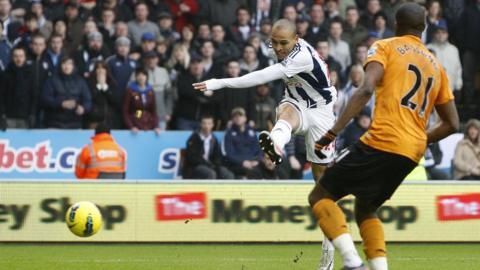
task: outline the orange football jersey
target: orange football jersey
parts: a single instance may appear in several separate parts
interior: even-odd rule
[[[427,140],[426,127],[431,111],[435,105],[446,103],[454,98],[452,92],[449,88],[448,80],[444,70],[433,55],[421,42],[418,37],[410,35],[377,41],[369,49],[365,65],[371,62],[379,62],[384,68],[384,74],[375,91],[375,105],[373,115],[373,121],[369,129],[361,138],[362,142],[376,149],[401,155],[418,162],[424,154]]]

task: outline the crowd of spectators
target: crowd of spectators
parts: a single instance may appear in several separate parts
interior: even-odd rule
[[[394,36],[394,13],[405,0],[151,0],[144,1],[128,0],[15,0],[0,0],[0,128],[55,128],[66,129],[93,128],[101,122],[114,129],[152,130],[158,133],[164,130],[201,130],[205,115],[214,121],[211,130],[226,130],[226,138],[238,134],[246,140],[251,132],[271,128],[275,118],[275,106],[282,98],[283,86],[279,81],[247,89],[197,92],[192,88],[193,83],[216,77],[237,77],[273,64],[272,53],[268,47],[269,34],[276,19],[285,18],[295,22],[299,36],[311,43],[328,65],[331,78],[339,91],[339,97],[335,109],[338,114],[343,110],[351,94],[363,81],[362,65],[366,58],[369,46],[377,40]],[[424,42],[445,68],[463,121],[480,117],[478,86],[475,81],[480,64],[480,0],[415,0],[426,7],[427,27],[422,38]],[[260,152],[256,150],[226,158],[233,173],[248,176],[251,169],[260,165],[269,169],[269,164],[259,164]],[[305,162],[299,154],[302,145],[295,138],[286,151],[292,172],[299,171]],[[369,122],[362,113],[348,130],[358,134]],[[344,134],[341,141],[346,144],[353,138],[353,134]],[[225,151],[238,151],[234,139]],[[204,174],[223,174],[216,170]],[[368,112],[373,106],[373,99],[368,106]]]

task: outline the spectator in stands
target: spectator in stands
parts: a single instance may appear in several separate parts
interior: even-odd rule
[[[288,157],[289,164],[291,169],[289,178],[294,179],[303,179],[303,170],[307,162],[306,157],[306,153],[305,138],[304,136],[294,135],[290,141],[285,147],[286,153]]]
[[[115,42],[116,54],[106,59],[107,66],[112,75],[117,87],[118,91],[114,94],[115,106],[116,113],[113,125],[111,127],[115,129],[123,128],[122,108],[128,82],[135,69],[137,66],[136,62],[132,59],[129,58],[130,44],[131,44],[130,40],[126,37],[121,37],[117,38]]]
[[[3,32],[3,25],[1,22],[0,24],[0,72],[4,71],[7,67],[11,59],[11,55],[10,57],[12,45]]]
[[[49,47],[47,50],[47,58],[51,65],[54,72],[58,72],[58,65],[61,59],[64,55],[64,51],[63,46],[64,46],[63,39],[60,35],[54,34],[52,34],[52,35],[49,42]]]
[[[18,37],[15,39],[14,44],[15,47],[22,46],[20,47],[28,48],[30,44],[33,35],[37,34],[39,31],[38,22],[35,16],[34,15],[29,13],[24,16],[24,23],[20,29],[19,30]]]
[[[408,1],[404,0],[382,0],[381,3],[382,10],[386,15],[388,19],[387,20],[387,27],[390,29],[395,29],[394,21],[395,19],[395,15],[398,9],[406,2]]]
[[[331,55],[329,46],[329,42],[326,40],[321,40],[316,43],[315,48],[320,57],[323,59],[328,66],[330,71],[335,71],[338,75],[341,71],[341,66],[337,59]]]
[[[179,75],[177,82],[178,97],[175,108],[176,124],[177,129],[182,130],[194,130],[199,128],[199,124],[200,116],[206,114],[212,115],[217,119],[218,111],[216,99],[213,95],[213,91],[207,91],[201,92],[194,89],[192,85],[194,83],[203,81],[205,79],[203,63],[200,57],[196,56],[192,57],[188,71]]]
[[[183,179],[233,179],[234,177],[233,173],[223,166],[222,161],[223,158],[221,150],[221,144],[212,132],[214,125],[214,120],[213,116],[207,115],[201,116],[200,129],[191,134],[187,142],[185,161],[183,169]]]
[[[303,15],[300,15],[296,20],[296,28],[298,37],[304,39],[307,37],[308,29],[309,25],[309,21],[307,17]]]
[[[141,37],[141,42],[139,47],[132,53],[130,55],[131,58],[137,61],[141,61],[140,60],[145,53],[155,50],[156,43],[156,39],[154,34],[150,32],[145,32]]]
[[[360,44],[365,41],[368,35],[368,30],[362,25],[358,23],[359,19],[359,13],[358,9],[354,6],[349,6],[346,10],[346,18],[342,34],[342,40],[346,41],[350,46],[350,48],[356,48]]]
[[[158,66],[159,60],[157,53],[153,51],[149,51],[144,55],[144,59],[145,67],[148,73],[148,83],[152,86],[155,96],[156,106],[156,110],[159,121],[158,125],[161,130],[166,130],[167,125],[171,118],[173,109],[174,95],[170,79],[168,72],[165,68]]]
[[[275,121],[276,105],[275,101],[269,94],[270,90],[270,86],[268,84],[256,85],[256,93],[251,103],[253,104],[253,111],[252,116],[250,119],[250,124],[256,131],[271,130]],[[236,91],[237,89],[233,90]]]
[[[241,69],[244,73],[248,73],[261,69],[265,67],[265,63],[261,63],[257,56],[257,50],[252,45],[248,44],[243,48],[242,58],[239,60],[239,64]]]
[[[229,40],[225,40],[225,31],[222,25],[217,23],[212,25],[211,30],[212,39],[215,49],[214,59],[221,65],[225,64],[229,59],[238,59],[240,56],[240,52],[236,44]]]
[[[241,51],[246,44],[249,37],[251,33],[255,32],[255,28],[249,25],[251,17],[249,10],[244,6],[242,6],[237,9],[236,14],[236,22],[231,25],[230,31],[233,36],[233,40],[238,47],[239,47]]]
[[[83,115],[91,110],[92,104],[90,91],[87,84],[83,78],[74,72],[75,62],[70,56],[65,56],[60,61],[59,72],[48,78],[43,88],[41,99],[45,112],[45,124],[47,128],[77,129],[82,128]]]
[[[221,71],[221,65],[218,64],[213,58],[213,57],[215,53],[215,48],[212,41],[211,40],[207,40],[202,43],[202,44],[200,48],[200,56],[201,56],[204,69],[204,77],[207,78],[212,78],[217,77],[220,75]]]
[[[443,0],[443,13],[445,18],[447,22],[448,28],[454,30],[449,33],[451,38],[452,43],[459,46],[458,41],[457,29],[459,28],[459,22],[467,4],[467,1],[449,0]]]
[[[282,179],[282,178],[279,173],[279,167],[275,166],[275,165],[265,153],[256,166],[255,166],[250,170],[247,173],[246,177],[249,179],[253,179],[257,180],[261,179],[276,180]]]
[[[291,4],[287,4],[283,9],[282,18],[286,19],[294,23],[295,23],[296,20],[298,16],[298,14],[297,10],[295,6]]]
[[[104,44],[108,47],[110,53],[115,51],[114,42],[116,38],[115,33],[115,20],[116,22],[115,14],[114,10],[106,8],[101,11],[101,17],[99,21],[98,28],[99,32],[103,35]]]
[[[219,23],[223,25],[224,27],[228,27],[232,25],[235,21],[235,16],[236,12],[240,6],[245,4],[245,0],[201,0],[201,9],[200,14],[202,19],[206,21]]]
[[[243,178],[252,170],[258,165],[258,161],[262,156],[257,140],[257,137],[254,130],[247,124],[247,119],[245,111],[243,108],[234,108],[231,113],[232,117],[232,126],[226,130],[225,136],[223,142],[225,159],[227,168],[235,174],[237,178]]]
[[[352,145],[359,140],[360,137],[366,132],[370,125],[371,121],[371,111],[369,107],[364,107],[362,111],[356,116],[350,124],[348,124],[344,131],[340,135],[338,140],[336,146],[339,151]]]
[[[32,0],[30,6],[30,12],[34,15],[37,20],[39,31],[39,33],[47,39],[49,38],[53,30],[53,26],[52,22],[45,17],[44,12],[42,1],[38,0]]]
[[[172,15],[168,12],[163,12],[158,15],[158,23],[160,34],[161,35],[158,37],[162,37],[168,45],[169,46],[176,42],[176,41],[180,39],[180,34],[175,30],[174,23],[172,17]]]
[[[20,27],[21,27],[21,23],[17,22],[15,22],[13,17],[11,13],[12,6],[10,0],[0,0],[0,21],[1,21],[3,25],[3,29],[2,30],[3,36],[7,38],[9,42],[13,43],[13,41],[17,38],[17,34]]]
[[[470,6],[465,9],[460,22],[458,32],[459,43],[463,52],[462,58],[463,62],[463,79],[466,101],[477,104],[474,98],[476,92],[475,81],[475,75],[479,65],[480,65],[480,39],[478,36],[480,32],[480,0],[472,1]]]
[[[389,38],[394,36],[394,32],[387,27],[387,17],[385,13],[381,11],[374,15],[374,26],[373,31],[376,32],[379,39],[384,39]]]
[[[352,64],[347,68],[346,73],[346,74],[350,74],[351,68],[355,65],[359,65],[363,66],[366,60],[367,56],[368,47],[364,44],[359,44],[355,49],[354,56],[352,60]]]
[[[433,0],[429,2],[427,12],[427,18],[426,39],[426,43],[430,43],[433,39],[434,34],[438,25],[443,24],[441,25],[445,25],[447,24],[446,20],[442,17],[442,12],[440,2],[437,0]]]
[[[381,7],[380,0],[368,0],[367,4],[367,8],[364,12],[360,17],[359,23],[365,27],[370,30],[374,28],[374,17],[381,9]]]
[[[44,4],[46,18],[52,21],[52,22],[57,20],[63,17],[64,15],[64,2],[59,0],[46,0],[41,2]]]
[[[145,2],[137,2],[135,5],[135,19],[128,22],[128,28],[129,36],[133,43],[133,47],[139,46],[141,41],[142,35],[147,32],[153,33],[155,39],[160,35],[158,26],[154,23],[148,20],[149,12],[149,8]]]
[[[179,43],[185,46],[187,49],[188,50],[192,49],[193,45],[192,44],[194,39],[194,35],[193,31],[194,29],[192,25],[187,25],[185,26],[184,26],[181,32],[181,38],[177,44]]]
[[[357,64],[352,66],[351,71],[350,69],[349,79],[345,87],[338,91],[338,97],[336,102],[334,105],[334,111],[338,117],[345,109],[349,100],[355,91],[363,84],[364,77],[363,64]],[[373,97],[370,102],[366,104],[372,109],[373,103]]]
[[[456,46],[455,46],[448,41],[449,35],[446,23],[444,22],[440,22],[436,27],[436,29],[433,40],[430,44],[427,45],[427,48],[434,50],[436,56],[440,63],[445,69],[447,76],[449,80],[450,88],[454,91],[459,90],[463,87],[462,72],[462,68],[460,60],[459,52]]]
[[[118,39],[120,37],[124,37],[128,38],[129,36],[129,34],[128,25],[122,21],[118,21],[115,25],[115,31],[114,40]]]
[[[75,174],[78,179],[124,179],[126,176],[126,154],[124,149],[116,143],[114,139],[110,134],[110,129],[104,124],[99,124],[95,129],[95,136],[92,137],[92,142],[84,147],[83,148],[77,157],[75,168]]]
[[[328,27],[329,23],[325,16],[324,10],[322,4],[313,4],[310,9],[310,13],[309,14],[311,19],[309,25],[305,39],[307,41],[311,44],[314,44],[320,40],[326,39],[328,36]]]
[[[118,91],[116,84],[108,69],[107,63],[101,60],[94,63],[94,68],[88,78],[88,84],[91,92],[92,100],[92,110],[86,114],[87,129],[95,129],[100,122],[110,127],[115,123],[115,116],[116,112],[115,101],[116,92]]]
[[[93,32],[87,35],[87,46],[77,51],[75,55],[75,62],[77,66],[77,70],[83,77],[87,78],[92,71],[93,71],[95,62],[103,60],[107,58],[108,54],[108,49],[104,46],[103,41],[103,35],[99,32]]]
[[[280,16],[281,10],[282,0],[265,1],[266,0],[257,1],[253,1],[249,1],[250,14],[252,14],[252,25],[258,32],[260,29],[261,23],[263,19],[269,19],[275,22]]]
[[[340,13],[340,9],[339,2],[338,0],[326,0],[326,8],[327,18],[331,20],[333,19],[342,17]]]
[[[193,22],[193,18],[197,15],[200,7],[198,0],[166,0],[166,2],[175,22],[174,28],[173,28],[176,32],[180,32],[184,26]]]
[[[251,34],[248,40],[247,44],[248,44],[254,47],[257,52],[257,58],[262,66],[267,66],[272,65],[276,62],[274,60],[270,55],[271,51],[270,50],[267,42],[263,42],[260,34],[255,32]],[[232,57],[232,59],[238,59],[233,57]]]
[[[259,34],[262,41],[262,44],[266,44],[269,39],[271,33],[272,27],[272,22],[270,19],[266,18],[265,18],[261,21],[259,33],[258,31],[257,33]]]
[[[206,41],[212,40],[211,39],[211,33],[210,24],[211,23],[203,21],[205,22],[200,22],[197,26],[197,34],[192,42],[192,43],[189,49],[191,53],[196,52],[198,53],[202,44]]]
[[[341,39],[343,31],[342,22],[338,20],[333,20],[330,24],[330,34],[328,39],[329,47],[329,53],[340,63],[342,75],[345,71],[347,67],[351,64],[350,49],[349,44]]]
[[[66,40],[67,36],[67,27],[66,23],[63,19],[59,19],[53,22],[53,26],[52,35],[50,36],[50,40],[53,35],[57,35],[61,36],[64,41]]]
[[[84,24],[80,18],[79,13],[79,6],[77,2],[73,1],[69,1],[65,6],[65,10],[66,34],[66,38],[65,49],[68,53],[75,52],[79,47],[82,41],[83,35],[82,35],[84,27]]]
[[[167,62],[166,66],[170,71],[170,76],[172,81],[176,81],[179,75],[188,72],[189,67],[191,58],[189,53],[188,48],[184,43],[179,43],[173,46],[170,58]]]
[[[424,156],[425,158],[424,166],[428,176],[428,180],[448,180],[453,178],[436,166],[441,163],[443,156],[440,146],[438,142],[434,143],[427,144],[427,148]]]
[[[114,0],[105,0],[103,1],[97,1],[97,4],[92,11],[92,13],[98,21],[99,19],[100,21],[102,11],[107,9],[112,10],[115,14],[115,18],[119,21],[126,22],[130,21],[133,17],[131,10],[126,4],[122,4],[118,3],[120,1]]]
[[[12,50],[12,60],[3,74],[0,81],[2,86],[0,92],[2,104],[0,104],[0,114],[2,118],[6,118],[7,128],[34,128],[35,115],[37,107],[37,93],[33,88],[32,73],[32,69],[31,65],[27,64],[26,58],[27,54],[25,49],[21,47],[17,47]]]
[[[476,119],[470,119],[467,123],[465,130],[464,137],[461,141],[459,141],[456,147],[454,156],[453,160],[454,170],[454,179],[461,180],[480,180],[480,143],[479,139],[480,127],[480,121]]]
[[[126,127],[134,133],[136,133],[141,130],[154,130],[157,135],[161,132],[159,125],[159,121],[156,110],[156,105],[155,94],[152,87],[148,82],[148,71],[142,67],[136,69],[134,74],[135,80],[130,82],[124,99],[123,110],[123,117]]]
[[[220,123],[219,125],[220,129],[224,129],[230,126],[231,114],[232,110],[237,107],[243,108],[246,112],[253,113],[253,107],[256,106],[252,103],[254,92],[254,88],[232,89],[227,88],[220,91],[216,91],[215,94],[220,102],[219,103],[220,119]],[[244,74],[242,74],[238,60],[231,59],[226,65],[226,78],[237,78]]]

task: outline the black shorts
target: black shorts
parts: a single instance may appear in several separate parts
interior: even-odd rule
[[[350,194],[363,201],[379,207],[387,200],[391,197],[403,180],[418,164],[406,157],[399,155],[375,149],[359,141],[340,153],[336,159],[334,165],[326,170],[320,181],[321,185],[334,196],[338,199]]]

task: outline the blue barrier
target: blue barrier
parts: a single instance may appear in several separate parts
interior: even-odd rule
[[[93,131],[87,130],[10,130],[0,134],[0,179],[29,179],[33,178],[46,179],[74,179],[74,169],[76,157],[83,146],[90,142]],[[179,176],[179,169],[181,149],[185,147],[186,141],[192,132],[180,131],[174,131],[164,132],[157,136],[154,132],[141,132],[134,134],[128,131],[112,131],[112,135],[116,140],[127,152],[127,178],[134,179],[173,179]]]

